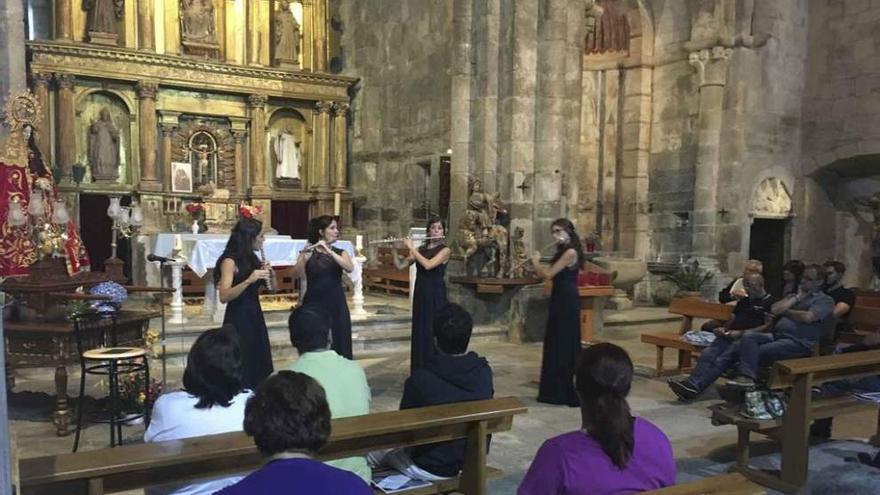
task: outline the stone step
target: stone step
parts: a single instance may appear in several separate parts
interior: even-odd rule
[[[646,307],[638,306],[628,310],[605,310],[604,317],[604,332],[619,336],[625,334],[637,334],[662,330],[667,331],[673,331],[679,329],[682,316],[670,314],[667,307]]]

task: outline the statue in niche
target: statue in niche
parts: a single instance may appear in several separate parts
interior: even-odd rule
[[[880,191],[868,197],[860,197],[852,200],[853,206],[870,210],[873,216],[872,236],[871,245],[872,266],[874,275],[871,286],[874,291],[880,290]]]
[[[184,41],[208,44],[216,44],[215,14],[213,0],[181,0],[180,7],[180,15],[182,27],[182,37]]]
[[[300,143],[294,136],[291,128],[287,127],[275,138],[274,149],[276,160],[276,178],[280,178],[300,179],[300,169],[302,158]]]
[[[187,145],[185,151],[192,152],[191,164],[194,160],[193,167],[194,165],[195,174],[199,179],[199,184],[204,185],[211,183],[213,188],[214,181],[211,163],[211,156],[218,151],[215,149],[210,149],[214,146],[209,147],[209,143],[201,142],[194,147]],[[218,180],[222,181],[222,177],[218,177]]]
[[[83,0],[82,9],[88,12],[87,19],[87,30],[91,33],[102,33],[117,34],[117,25],[119,20],[123,18],[124,12],[124,0]]]
[[[88,154],[93,179],[97,182],[114,182],[118,179],[119,155],[120,150],[119,133],[113,122],[108,108],[104,108],[100,111],[98,120],[94,120],[89,127]]]
[[[300,49],[301,29],[290,8],[291,4],[288,0],[281,0],[280,5],[280,9],[276,12],[275,23],[275,51],[274,55],[276,63],[281,64],[286,63],[298,65]]]
[[[617,2],[606,0],[598,8],[599,14],[591,16],[596,29],[586,31],[586,54],[598,54],[610,52],[629,52],[630,28],[625,9],[617,5]],[[588,21],[590,16],[590,11],[588,11]]]

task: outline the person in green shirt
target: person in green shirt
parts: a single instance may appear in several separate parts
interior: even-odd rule
[[[331,418],[339,418],[369,414],[370,410],[371,392],[363,369],[355,362],[341,356],[331,349],[331,318],[322,308],[311,306],[298,308],[291,313],[288,323],[291,342],[298,352],[300,357],[287,369],[305,374],[313,378],[324,388],[331,413]],[[326,464],[353,472],[369,483],[371,479],[371,470],[364,457],[359,456],[330,461]]]

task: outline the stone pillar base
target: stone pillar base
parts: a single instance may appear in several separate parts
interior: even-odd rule
[[[266,185],[258,185],[250,187],[250,195],[253,197],[263,197],[267,198],[271,197],[272,193],[272,188]]]
[[[118,46],[118,34],[114,33],[95,32],[91,31],[88,34],[89,42],[96,44],[112,46]]]
[[[615,289],[615,293],[607,301],[605,306],[607,309],[618,310],[627,310],[633,308],[633,302],[625,291],[619,289]]]
[[[161,191],[163,187],[162,183],[156,179],[152,179],[150,180],[141,180],[139,184],[139,189],[146,191],[152,191],[154,192]]]

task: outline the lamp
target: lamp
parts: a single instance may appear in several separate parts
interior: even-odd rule
[[[12,227],[21,227],[27,225],[27,218],[25,212],[17,198],[14,199],[10,198],[8,203],[7,224]]]
[[[36,188],[32,190],[30,200],[28,204],[28,213],[35,217],[40,217],[45,213],[44,198],[43,191]]]
[[[69,213],[67,209],[65,201],[61,199],[57,199],[54,204],[53,212],[52,217],[52,223],[59,225],[65,225],[69,222],[70,218]]]
[[[123,271],[123,262],[117,256],[117,251],[118,237],[130,238],[138,233],[143,221],[143,215],[140,207],[136,200],[132,200],[131,206],[125,207],[120,204],[121,197],[114,196],[109,198],[110,202],[107,210],[107,214],[113,221],[112,229],[113,233],[111,245],[112,249],[112,254],[110,258],[105,261],[105,270],[114,280],[124,278]]]

